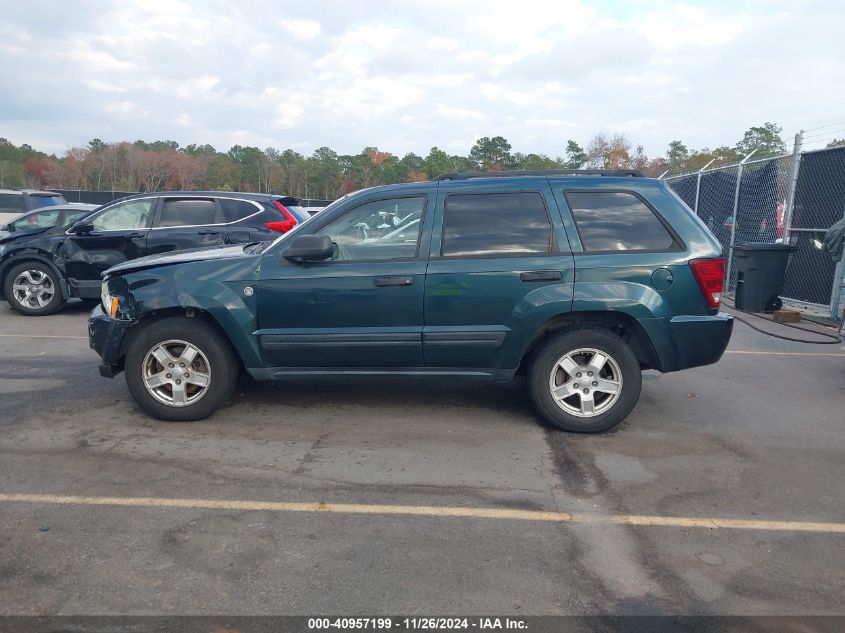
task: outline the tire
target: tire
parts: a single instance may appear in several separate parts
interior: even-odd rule
[[[165,421],[192,421],[206,418],[228,400],[235,386],[238,374],[238,363],[234,352],[226,339],[215,327],[197,318],[173,317],[154,322],[142,330],[130,341],[125,361],[126,382],[130,392],[140,407],[151,416]]]
[[[606,330],[582,329],[562,333],[552,337],[533,355],[528,374],[529,395],[539,414],[551,425],[565,431],[585,433],[604,432],[621,423],[629,414],[639,399],[642,381],[640,365],[632,350],[620,337]],[[558,397],[552,394],[555,387],[564,387],[556,390]],[[582,399],[585,388],[589,393]],[[594,404],[590,412],[589,401]]]
[[[54,313],[61,309],[65,303],[62,293],[58,275],[49,265],[36,261],[32,261],[19,264],[11,268],[4,279],[4,290],[5,296],[10,306],[19,313],[28,316],[42,316]]]

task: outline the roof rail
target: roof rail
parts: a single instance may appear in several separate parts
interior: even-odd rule
[[[473,172],[463,172],[443,173],[432,180],[438,181],[451,180],[465,180],[477,178],[535,176],[601,176],[644,177],[640,170],[626,169],[607,170],[603,169],[570,169],[561,169],[559,170],[516,170]]]

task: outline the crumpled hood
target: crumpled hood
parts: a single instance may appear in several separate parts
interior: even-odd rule
[[[118,274],[122,274],[150,268],[190,262],[247,257],[254,256],[244,252],[247,244],[237,244],[176,251],[129,260],[107,269],[103,274],[104,278]]]
[[[37,236],[55,227],[36,227],[38,228],[24,229],[20,229],[14,232],[0,231],[0,243],[10,243],[14,241],[23,240]]]

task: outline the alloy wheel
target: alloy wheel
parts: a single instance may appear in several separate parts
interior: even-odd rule
[[[38,309],[43,308],[49,304],[55,295],[56,287],[51,277],[41,270],[34,269],[23,271],[15,277],[12,286],[12,293],[15,299],[21,306],[31,309]]]
[[[608,353],[592,348],[580,348],[572,351],[564,355],[554,364],[550,374],[549,387],[555,403],[569,414],[580,417],[593,417],[608,411],[618,400],[622,391],[622,374],[618,363]]]
[[[155,399],[169,406],[180,407],[192,405],[202,398],[208,391],[211,381],[211,366],[206,356],[198,347],[182,340],[167,340],[153,346],[144,357],[142,371],[144,386]]]

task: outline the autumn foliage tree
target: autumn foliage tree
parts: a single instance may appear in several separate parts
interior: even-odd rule
[[[209,189],[213,190],[279,192],[302,198],[332,199],[360,188],[389,183],[430,179],[444,173],[479,170],[523,169],[528,170],[593,168],[609,169],[626,168],[638,169],[647,175],[657,176],[666,171],[695,171],[715,158],[715,165],[736,162],[754,148],[763,156],[781,152],[783,148],[779,127],[769,122],[749,129],[734,146],[724,145],[714,148],[691,149],[682,140],[672,140],[664,156],[648,157],[642,145],[632,143],[624,133],[597,134],[583,146],[571,139],[561,145],[562,157],[513,150],[511,143],[502,136],[480,137],[466,155],[452,154],[434,145],[423,156],[410,152],[400,156],[374,146],[365,147],[358,154],[340,154],[327,146],[319,147],[308,156],[295,150],[236,145],[222,152],[207,144],[190,144],[183,147],[173,140],[105,142],[97,137],[84,146],[70,148],[60,157],[52,156],[26,145],[17,146],[0,137],[0,188],[29,186],[62,189],[87,189],[118,192]]]

